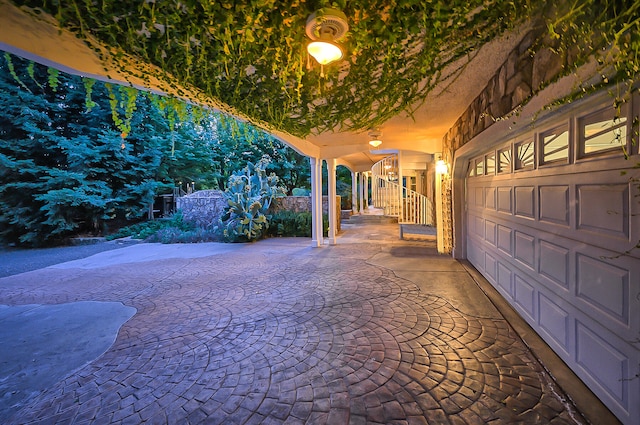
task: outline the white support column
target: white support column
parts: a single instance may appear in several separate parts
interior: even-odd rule
[[[442,185],[443,173],[436,171],[435,176],[435,187],[436,221],[436,231],[437,249],[438,253],[444,253],[444,245],[443,222],[443,214]]]
[[[364,172],[361,172],[360,175],[359,183],[360,185],[359,190],[360,198],[359,202],[360,206],[360,213],[364,213],[364,181],[365,175],[364,177]]]
[[[371,177],[371,172],[366,172],[365,175],[365,202],[365,209],[369,209],[369,196],[371,185],[370,179]]]
[[[327,160],[328,180],[328,212],[329,226],[328,237],[330,245],[336,245],[337,225],[336,209],[337,209],[336,199],[337,195],[336,178],[336,174],[337,160],[334,158]]]
[[[322,177],[321,168],[322,160],[310,156],[311,178],[311,203],[312,225],[312,247],[321,247],[323,239],[322,230]]]
[[[357,207],[358,198],[357,183],[358,173],[353,171],[351,172],[352,184],[352,214],[356,214],[358,210]]]
[[[399,191],[399,198],[398,200],[399,204],[398,213],[399,213],[398,220],[401,224],[404,220],[404,189],[402,163],[402,151],[399,150],[397,154],[398,183]]]
[[[323,194],[322,190],[323,184],[323,175],[322,171],[323,161],[319,158],[316,163],[316,171],[317,179],[316,177],[317,187],[316,211],[318,218],[316,225],[317,229],[319,244],[322,245],[324,240],[324,235],[323,228],[324,230],[323,217]]]

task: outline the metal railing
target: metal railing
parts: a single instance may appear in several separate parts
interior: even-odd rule
[[[399,223],[406,223],[426,225],[434,226],[433,211],[433,202],[424,195],[400,185],[398,182],[399,176],[397,155],[392,155],[381,160],[372,167],[372,199],[374,207],[382,209],[384,214],[389,216],[398,217]]]

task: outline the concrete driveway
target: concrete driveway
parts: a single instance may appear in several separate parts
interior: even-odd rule
[[[13,344],[11,350],[0,350],[0,422],[12,424],[111,424],[120,423],[215,424],[385,424],[584,423],[583,412],[592,419],[612,420],[605,408],[578,411],[478,285],[478,277],[463,264],[436,253],[431,241],[399,241],[397,225],[345,225],[337,245],[311,249],[308,238],[271,239],[252,244],[215,244],[177,245],[139,244],[0,279],[0,338]]]

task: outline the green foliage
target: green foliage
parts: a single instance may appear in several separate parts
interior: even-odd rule
[[[240,242],[253,241],[262,237],[269,226],[268,219],[266,215],[273,199],[282,192],[278,185],[278,178],[273,174],[267,176],[266,169],[269,159],[265,157],[255,164],[249,163],[240,171],[232,175],[229,180],[227,189],[224,194],[229,206],[221,220],[224,227],[223,234],[225,239],[232,242]]]
[[[185,230],[174,227],[165,227],[146,238],[145,242],[156,242],[165,244],[180,243],[189,243],[212,242],[219,241],[219,235],[215,232],[210,230],[198,228],[191,230]]]
[[[310,190],[303,188],[299,188],[297,187],[292,189],[292,196],[309,196],[310,194]]]
[[[215,112],[151,94],[133,96],[128,89],[110,87],[116,98],[118,117],[128,121],[125,142],[123,128],[115,127],[108,86],[93,80],[56,72],[55,89],[51,85],[51,71],[47,68],[8,54],[0,55],[0,106],[4,110],[0,117],[0,242],[29,246],[59,243],[76,234],[104,234],[119,226],[140,220],[146,213],[155,195],[170,192],[174,186],[194,182],[201,189],[224,187],[232,166],[238,169],[249,160],[258,161],[265,152],[284,164],[269,164],[271,172],[282,173],[284,181],[290,182],[297,163],[306,164],[305,159],[283,144],[246,124],[232,123],[230,119]],[[309,174],[307,165],[298,175]],[[132,113],[135,100],[136,113]]]
[[[173,81],[183,87],[197,87],[207,97],[219,100],[255,120],[298,136],[343,127],[363,129],[379,125],[422,98],[437,84],[457,76],[444,71],[478,49],[481,45],[527,18],[547,2],[540,0],[524,1],[498,0],[488,3],[483,0],[368,0],[336,3],[348,17],[350,30],[345,39],[340,41],[347,53],[345,61],[325,67],[324,77],[315,61],[307,55],[305,47],[308,41],[304,29],[308,15],[326,4],[322,2],[291,3],[283,1],[209,2],[186,0],[179,3],[150,1],[140,2],[52,2],[45,0],[24,0],[16,4],[40,8],[52,15],[60,24],[88,40],[96,39],[108,47],[146,61],[162,70],[155,77],[166,78],[169,74]],[[123,60],[118,69],[126,70]]]
[[[98,105],[93,101],[92,96],[93,91],[93,87],[96,81],[96,80],[89,78],[82,77],[82,79],[85,89],[85,105],[88,113],[94,107]]]
[[[347,15],[350,30],[341,42],[347,54],[343,61],[327,66],[324,77],[314,60],[307,55],[305,46],[308,41],[303,30],[309,14],[330,3],[322,2],[291,3],[283,1],[209,2],[186,0],[179,2],[69,2],[38,0],[22,0],[13,3],[48,12],[59,24],[89,41],[95,40],[113,50],[119,72],[127,72],[124,53],[158,67],[157,78],[170,80],[171,89],[197,87],[205,99],[218,100],[254,120],[302,137],[310,133],[344,129],[360,130],[380,125],[403,110],[409,113],[438,85],[454,80],[464,66],[465,59],[473,55],[486,43],[529,19],[538,18],[544,31],[539,48],[551,48],[574,59],[573,63],[581,65],[593,54],[601,63],[600,71],[613,69],[613,76],[602,79],[603,84],[633,80],[640,70],[640,3],[636,1],[590,0],[565,2],[494,0],[367,0],[334,3]],[[573,67],[566,66],[559,77],[575,72]],[[587,87],[576,87],[576,93],[591,89]]]
[[[183,220],[182,212],[178,211],[170,217],[165,219],[149,221],[139,223],[121,228],[116,232],[105,237],[108,241],[125,237],[130,237],[134,239],[146,239],[151,238],[159,232],[170,229],[175,232],[187,232],[194,231],[195,227],[191,224]]]
[[[267,231],[267,236],[278,237],[312,237],[312,216],[310,212],[279,211],[273,214],[269,219],[269,227]],[[328,235],[328,218],[326,214],[323,217],[323,231],[324,235]]]
[[[122,86],[117,86],[115,89],[112,84],[106,83],[105,84],[109,97],[109,103],[111,108],[112,118],[115,125],[121,132],[121,136],[123,139],[127,137],[131,130],[131,122],[134,112],[137,108],[136,103],[138,91],[135,88]]]

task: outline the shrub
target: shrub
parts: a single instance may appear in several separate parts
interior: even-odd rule
[[[267,231],[267,236],[288,237],[311,237],[312,216],[310,212],[301,212],[281,211],[272,215],[269,220],[269,227]],[[323,217],[323,231],[325,235],[328,234],[328,219],[325,214]]]
[[[178,243],[190,243],[211,242],[215,242],[220,240],[217,233],[206,229],[198,228],[191,230],[185,230],[173,227],[166,227],[159,230],[144,240],[147,242],[157,242],[165,244]]]
[[[106,240],[111,240],[129,236],[135,239],[141,239],[145,240],[161,230],[171,228],[184,232],[191,231],[195,229],[193,225],[183,221],[182,213],[179,211],[167,219],[162,219],[144,222],[122,228],[116,233],[106,236]]]
[[[302,188],[293,188],[292,191],[292,196],[309,196],[310,194],[310,190]]]

